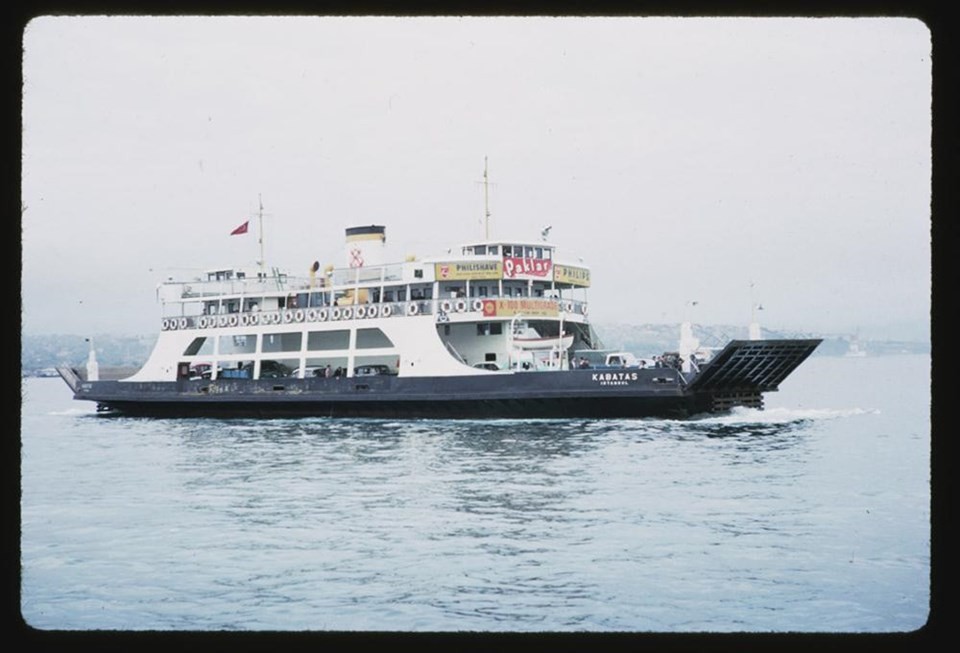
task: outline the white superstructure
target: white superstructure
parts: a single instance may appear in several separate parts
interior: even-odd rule
[[[393,263],[384,262],[385,227],[374,225],[346,229],[346,268],[311,266],[306,276],[292,276],[276,270],[219,268],[191,280],[162,283],[157,292],[162,310],[161,329],[157,344],[143,368],[126,381],[168,381],[205,375],[211,378],[268,378],[274,375],[299,377],[339,373],[346,376],[371,372],[415,376],[480,375],[530,370],[567,369],[569,348],[592,347],[594,337],[587,321],[586,289],[590,286],[590,268],[561,260],[554,245],[535,241],[488,240],[467,244],[443,256]]]

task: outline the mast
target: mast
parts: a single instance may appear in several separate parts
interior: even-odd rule
[[[489,240],[489,222],[490,214],[489,207],[488,184],[488,179],[487,158],[485,155],[484,162],[484,190],[485,212],[485,218],[484,222],[485,228],[485,240]]]
[[[262,195],[258,194],[259,209],[258,216],[258,241],[260,249],[260,274],[261,278],[265,278],[265,265],[263,239],[263,214]]]

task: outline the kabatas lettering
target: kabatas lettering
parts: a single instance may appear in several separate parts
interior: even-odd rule
[[[602,373],[592,373],[592,381],[596,382],[601,385],[627,385],[629,381],[634,381],[638,380],[638,372],[606,372]]]

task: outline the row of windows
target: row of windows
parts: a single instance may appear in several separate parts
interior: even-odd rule
[[[511,245],[502,245],[502,256],[507,257],[548,259],[552,258],[552,249],[539,246]],[[467,255],[497,255],[501,253],[501,246],[497,245],[477,245],[470,247],[465,247],[463,251]]]
[[[349,346],[350,330],[336,330],[332,331],[312,331],[307,333],[307,351],[346,350]],[[303,341],[301,332],[283,332],[285,333],[262,334],[261,351],[265,353],[286,352],[299,352]],[[257,334],[245,334],[241,335],[219,335],[219,355],[251,354],[256,352]],[[356,349],[391,348],[393,344],[387,336],[378,328],[363,328],[356,331]],[[201,336],[194,339],[184,352],[184,356],[208,356],[214,354],[214,337]]]

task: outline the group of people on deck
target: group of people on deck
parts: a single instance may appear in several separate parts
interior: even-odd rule
[[[657,368],[664,368],[681,369],[684,361],[680,356],[674,355],[667,356],[661,355],[656,355],[653,360],[652,367]],[[593,367],[586,357],[581,356],[573,358],[571,368],[587,369]],[[643,369],[647,368],[647,361],[641,358],[637,364],[638,369]],[[699,362],[695,355],[691,354],[691,362],[696,370]],[[625,359],[621,364],[622,367],[629,367]]]

